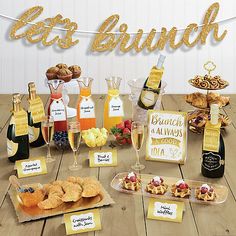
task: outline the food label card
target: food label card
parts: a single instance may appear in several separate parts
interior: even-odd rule
[[[92,97],[87,97],[89,98],[83,98],[80,104],[80,118],[95,118],[95,105],[91,98]]]
[[[64,216],[64,221],[66,229],[66,234],[69,235],[74,234],[87,232],[92,231],[101,230],[101,225],[100,214],[98,209],[92,209],[94,210],[90,210],[77,212],[66,214]]]
[[[111,149],[113,150],[105,150],[89,151],[89,159],[90,167],[98,167],[113,166],[117,166],[117,150],[115,149]]]
[[[119,98],[121,97],[112,97],[112,98],[109,103],[109,117],[122,117],[124,116],[123,101]]]
[[[156,111],[148,111],[148,133],[146,147],[146,160],[162,161],[178,163],[183,164],[185,161],[187,154],[187,113],[182,112],[160,111]]]
[[[18,176],[18,178],[22,178],[32,176],[40,175],[45,174],[47,173],[47,169],[46,162],[44,157],[35,157],[37,158],[32,158],[24,160],[16,161],[15,166],[17,170]]]
[[[161,199],[156,200],[158,199],[151,198],[149,202],[148,213],[147,218],[150,219],[166,221],[179,222],[179,223],[182,222],[182,218],[184,209],[184,202],[178,202]]]

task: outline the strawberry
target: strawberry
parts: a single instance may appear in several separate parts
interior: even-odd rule
[[[124,128],[123,133],[123,135],[130,135],[131,131],[127,128]]]
[[[130,181],[135,182],[136,182],[136,176],[132,176],[131,178],[130,176]]]
[[[117,141],[118,140],[122,138],[120,133],[115,133],[114,135]]]
[[[132,122],[131,120],[125,120],[124,122],[126,129],[127,127],[130,131],[131,130],[131,126]]]
[[[126,142],[129,144],[132,144],[132,142],[131,138],[126,138]]]
[[[204,194],[208,192],[208,189],[204,187],[201,188],[201,193]]]
[[[116,128],[122,130],[123,131],[125,127],[125,126],[124,122],[122,122],[118,124],[117,123]]]
[[[179,186],[180,189],[185,189],[186,188],[186,184],[185,183],[181,183]]]
[[[162,177],[160,177],[161,183],[165,182],[164,181]]]
[[[126,143],[126,139],[124,138],[122,139],[117,140],[118,143],[122,145],[125,145]]]

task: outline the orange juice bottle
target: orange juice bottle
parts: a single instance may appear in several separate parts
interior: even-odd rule
[[[93,79],[91,78],[85,77],[77,80],[79,84],[80,92],[80,93],[77,106],[77,119],[80,123],[81,130],[85,130],[96,127],[95,107],[94,101],[92,100],[91,93],[91,87]]]
[[[121,78],[117,77],[111,77],[106,79],[107,84],[108,88],[108,94],[105,101],[104,110],[104,117],[103,124],[104,122],[104,126],[110,133],[110,129],[117,124],[121,123],[122,121],[123,115],[124,117],[123,103],[119,95],[119,88],[121,80]]]

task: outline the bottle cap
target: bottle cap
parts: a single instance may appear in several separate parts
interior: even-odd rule
[[[161,69],[164,63],[166,56],[165,56],[161,54],[160,54],[157,64],[156,68],[157,67],[159,69]]]
[[[210,114],[219,114],[219,105],[217,104],[211,104],[210,109]]]

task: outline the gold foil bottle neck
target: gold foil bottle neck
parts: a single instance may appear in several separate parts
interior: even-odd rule
[[[217,104],[212,104],[210,108],[211,122],[212,125],[214,125],[218,124],[219,116],[219,105]]]
[[[12,96],[13,107],[13,111],[15,111],[16,112],[21,110],[21,98],[19,93],[14,93]]]
[[[30,82],[29,84],[28,82],[28,86],[29,98],[31,100],[36,98],[36,87],[34,82]]]

